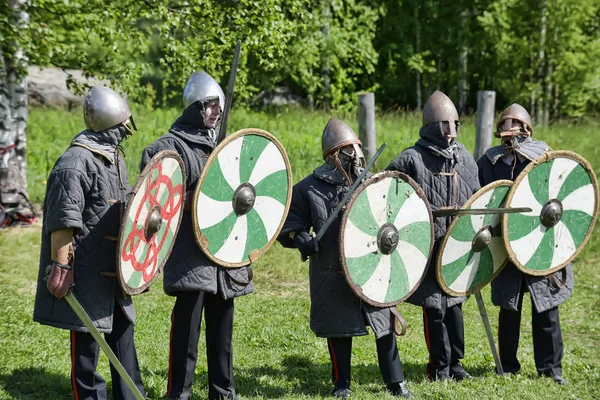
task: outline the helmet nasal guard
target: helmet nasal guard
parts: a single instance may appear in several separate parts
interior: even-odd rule
[[[458,113],[454,104],[449,97],[437,89],[429,98],[426,103],[423,112],[422,127],[433,123],[442,122],[448,122],[450,129],[450,133],[452,137],[457,137],[459,126],[459,118]]]

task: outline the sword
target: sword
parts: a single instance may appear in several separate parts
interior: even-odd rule
[[[241,47],[241,40],[238,39],[236,45],[232,62],[228,84],[222,121],[217,140],[217,144],[222,142],[225,139],[227,130],[228,122],[232,104],[235,81],[237,73],[238,66]]]
[[[522,207],[518,208],[493,208],[471,209],[448,209],[431,211],[434,217],[446,217],[450,216],[471,215],[496,214],[504,213],[502,214],[517,213],[530,212],[533,210],[528,207]]]
[[[500,358],[495,344],[494,338],[489,320],[486,309],[484,301],[481,294],[479,289],[475,294],[481,318],[483,323],[488,341],[494,360],[496,366],[496,370],[498,375],[503,375],[504,373]]]
[[[345,195],[334,211],[329,217],[316,235],[315,239],[317,243],[320,241],[330,226],[337,217],[340,212],[344,207],[348,201],[351,196],[355,191],[359,185],[366,176],[370,169],[386,147],[386,143],[381,145],[381,146],[375,154],[371,159]],[[302,261],[306,261],[308,259],[302,255]]]
[[[144,400],[144,398],[131,378],[127,373],[118,359],[99,331],[94,325],[92,321],[84,309],[70,289],[66,296],[64,297],[70,306],[99,345],[106,354],[109,360],[115,369],[119,374],[127,386],[131,391],[137,400]]]

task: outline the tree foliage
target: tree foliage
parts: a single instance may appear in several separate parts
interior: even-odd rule
[[[375,90],[378,102],[384,108],[416,108],[436,89],[441,89],[456,100],[461,89],[467,92],[465,109],[474,110],[477,90],[496,89],[499,108],[517,101],[552,119],[564,115],[579,117],[600,108],[600,3],[595,0],[459,0],[451,2],[436,0],[266,0],[127,0],[120,2],[93,0],[31,0],[26,4],[31,21],[26,29],[19,29],[10,23],[8,4],[0,3],[0,51],[9,59],[15,46],[22,48],[31,64],[83,69],[87,74],[108,78],[137,101],[153,106],[178,103],[182,86],[193,70],[205,70],[222,83],[226,83],[235,41],[242,38],[243,47],[236,87],[236,100],[248,102],[261,91],[285,85],[317,106],[347,109],[354,107],[356,91]]]

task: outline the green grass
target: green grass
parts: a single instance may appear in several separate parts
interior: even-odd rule
[[[522,365],[522,373],[506,378],[493,374],[493,361],[475,301],[471,298],[465,305],[466,355],[463,364],[475,377],[473,381],[456,383],[431,383],[426,380],[425,367],[428,356],[422,334],[421,309],[405,304],[398,306],[407,321],[409,330],[406,336],[397,340],[410,389],[421,399],[447,399],[466,398],[489,399],[600,399],[600,309],[599,286],[600,239],[594,234],[585,249],[575,262],[576,288],[572,297],[560,308],[565,347],[564,374],[571,385],[560,387],[547,378],[538,378],[535,371],[531,334],[530,301],[525,301],[519,354]],[[234,340],[234,372],[239,395],[244,399],[312,399],[327,396],[330,390],[330,364],[325,340],[315,337],[309,328],[308,265],[301,262],[297,253],[276,244],[255,266],[256,293],[236,300]],[[40,227],[0,232],[0,399],[71,399],[68,332],[33,323],[32,318],[39,251]],[[136,341],[144,382],[150,398],[163,398],[166,388],[170,315],[173,299],[163,294],[160,278],[148,293],[135,298],[137,314]],[[329,116],[322,113],[313,114],[296,111],[279,115],[260,114],[238,111],[232,115],[231,132],[246,127],[257,127],[268,130],[280,138],[287,150],[294,170],[294,180],[298,181],[320,163],[320,134]],[[82,128],[81,115],[35,109],[31,114],[28,149],[30,191],[35,202],[43,199],[44,181],[56,158],[67,147],[71,137]],[[392,399],[384,392],[377,364],[374,335],[354,339],[352,381],[353,399]],[[574,150],[592,162],[598,174],[598,156],[595,144],[600,138],[593,123],[582,126],[558,126],[535,134],[556,148]],[[389,146],[376,166],[381,170],[401,149],[415,142],[420,118],[389,115],[378,120],[379,141],[386,140]],[[136,116],[141,131],[126,145],[131,182],[135,182],[141,149],[152,140],[165,132],[178,113],[161,110]],[[207,397],[205,344],[201,339],[193,398],[200,399]],[[467,119],[461,131],[461,138],[469,148],[473,149],[474,133],[473,121]],[[494,331],[497,325],[497,309],[491,305],[487,287],[483,292]],[[105,356],[101,355],[98,371],[110,382],[108,362]],[[355,116],[341,116],[354,123]]]

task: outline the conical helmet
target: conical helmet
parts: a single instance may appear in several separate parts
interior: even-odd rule
[[[323,158],[325,159],[347,145],[353,145],[359,158],[365,159],[361,148],[362,144],[353,130],[346,124],[340,120],[333,118],[331,118],[326,125],[322,135],[322,150]]]
[[[532,121],[530,116],[526,109],[517,103],[514,103],[505,109],[497,123],[497,129],[495,133],[496,137],[518,136],[526,134],[532,136],[533,136],[533,132]],[[513,121],[517,121],[521,123],[522,127],[512,127]]]
[[[83,107],[84,113],[84,119],[86,127],[89,131],[99,132],[125,122],[129,118],[135,130],[136,129],[130,109],[126,101],[121,96],[111,89],[101,86],[94,86],[85,98]]]
[[[423,112],[423,118],[422,122],[424,126],[434,123],[448,121],[450,128],[452,138],[457,136],[457,128],[459,120],[458,113],[454,104],[449,97],[437,89],[429,98],[426,103]]]
[[[185,85],[183,94],[184,108],[187,108],[189,105],[198,101],[205,103],[212,100],[219,99],[220,110],[224,110],[225,96],[223,91],[219,84],[208,74],[205,72],[194,72]]]

